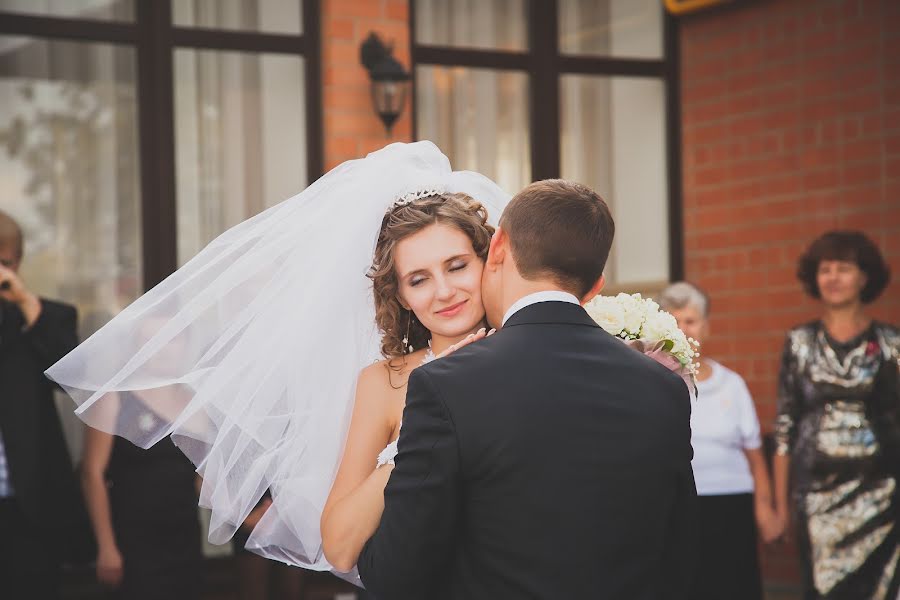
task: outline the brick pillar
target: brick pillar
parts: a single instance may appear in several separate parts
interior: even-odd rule
[[[408,0],[322,0],[322,27],[323,95],[325,168],[329,169],[346,160],[360,157],[391,142],[411,140],[411,98],[408,98],[402,114],[393,127],[392,137],[388,137],[381,121],[375,112],[371,100],[368,73],[359,61],[359,46],[370,32],[376,32],[385,43],[394,45],[394,55],[408,70],[410,65],[410,36],[408,19],[409,11]]]

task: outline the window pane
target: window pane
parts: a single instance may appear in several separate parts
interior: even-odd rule
[[[631,58],[658,59],[663,57],[663,3],[659,0],[558,0],[558,14],[560,51],[565,54],[593,55]]]
[[[302,0],[175,0],[172,4],[172,13],[173,23],[178,26],[288,34],[299,34],[302,30]]]
[[[465,47],[515,51],[527,49],[527,0],[415,0],[415,11],[416,43],[426,45]]]
[[[3,208],[22,225],[27,240],[21,276],[34,292],[78,305],[82,336],[94,332],[142,291],[138,136],[135,89],[135,59],[133,50],[122,46],[92,43],[54,41],[0,36],[0,193]]]
[[[175,53],[175,96],[178,245],[178,264],[184,264],[209,242],[228,228],[301,191],[307,184],[306,134],[303,84],[304,70],[303,59],[297,56],[179,49]]]
[[[561,173],[563,178],[579,181],[595,189],[609,204],[616,221],[616,241],[605,273],[612,285],[652,287],[669,279],[668,216],[665,113],[665,89],[662,81],[653,79],[565,75],[561,79]]]
[[[58,17],[130,21],[134,21],[134,0],[0,0],[0,10],[5,11]]]
[[[417,68],[416,94],[417,130],[419,139],[432,140],[449,157],[454,170],[475,170],[491,178],[507,191],[516,192],[531,181],[528,111],[528,77],[524,73],[453,67],[422,66]]]

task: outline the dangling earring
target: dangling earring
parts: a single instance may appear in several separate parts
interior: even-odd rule
[[[410,309],[409,311],[406,335],[402,339],[402,343],[404,348],[404,352],[409,353],[413,353],[413,347],[410,342],[409,338],[411,321],[412,317],[412,312]]]

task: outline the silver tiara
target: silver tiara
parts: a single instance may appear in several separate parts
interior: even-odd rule
[[[385,212],[386,215],[398,208],[407,206],[416,201],[425,198],[438,195],[445,193],[445,189],[441,187],[431,187],[429,188],[423,188],[413,191],[405,193],[397,197]],[[373,263],[367,271],[367,275],[371,277],[378,269],[378,265]]]
[[[424,188],[402,194],[390,205],[386,212],[389,213],[398,208],[407,206],[415,201],[432,196],[443,194],[445,191],[443,188],[435,187]]]

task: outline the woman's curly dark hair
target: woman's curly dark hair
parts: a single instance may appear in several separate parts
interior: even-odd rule
[[[418,320],[412,312],[401,305],[398,296],[399,286],[394,263],[394,250],[400,241],[433,224],[440,223],[454,227],[464,233],[470,239],[475,253],[483,262],[486,258],[494,228],[487,223],[487,211],[480,203],[464,193],[445,193],[418,199],[407,205],[394,208],[385,215],[376,245],[373,266],[368,275],[373,281],[377,325],[382,334],[381,353],[390,360],[402,357],[406,352],[403,341],[409,329],[409,343],[415,350],[424,347],[432,335]]]
[[[815,240],[801,257],[798,262],[797,276],[807,294],[816,300],[821,298],[817,283],[817,272],[822,261],[837,260],[853,262],[866,274],[866,283],[860,295],[861,301],[866,304],[873,302],[883,291],[890,281],[890,270],[876,244],[868,236],[858,231],[836,230],[825,233]]]

